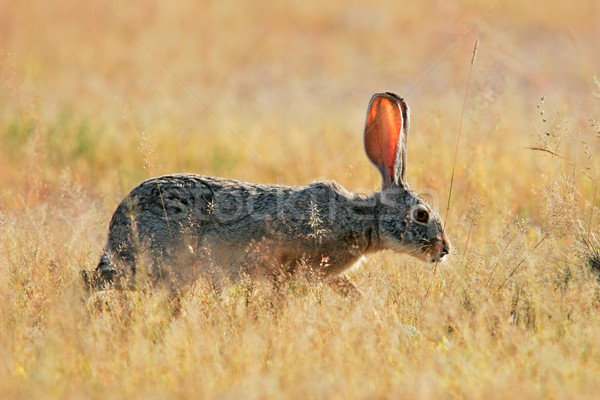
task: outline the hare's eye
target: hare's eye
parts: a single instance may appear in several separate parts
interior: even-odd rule
[[[429,219],[429,215],[427,211],[424,209],[420,208],[413,210],[413,218],[418,222],[423,223],[427,223]]]

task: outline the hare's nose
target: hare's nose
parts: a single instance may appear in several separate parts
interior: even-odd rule
[[[439,253],[440,258],[442,258],[449,254],[450,250],[450,243],[444,238],[443,242],[442,240],[442,245],[440,251],[440,255]]]

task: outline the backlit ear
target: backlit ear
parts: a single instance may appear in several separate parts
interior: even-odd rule
[[[373,96],[369,104],[364,134],[364,144],[366,153],[371,162],[378,168],[382,176],[382,190],[394,185],[404,187],[406,186],[406,157],[409,122],[409,109],[403,99],[391,92],[378,93]]]

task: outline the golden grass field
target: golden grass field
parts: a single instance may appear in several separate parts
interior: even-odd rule
[[[597,0],[557,1],[364,2],[235,2],[130,2],[115,0],[33,2],[0,0],[0,399],[125,399],[134,398],[311,399],[372,398],[591,399],[600,397],[600,286],[592,267],[600,268],[599,244],[600,120],[600,5]],[[172,319],[159,292],[106,293],[101,307],[84,299],[79,270],[95,268],[106,238],[110,216],[122,198],[143,179],[165,173],[192,172],[257,182],[305,185],[316,179],[335,179],[351,191],[375,191],[381,179],[364,154],[361,140],[367,103],[374,92],[391,90],[405,97],[412,110],[407,172],[413,188],[428,194],[442,215],[446,212],[456,143],[474,42],[480,42],[465,109],[446,230],[455,247],[449,261],[434,267],[407,256],[382,251],[350,275],[366,296],[354,301],[341,298],[326,286],[298,282],[289,287],[285,305],[275,313],[270,306],[268,286],[240,283],[217,295],[201,279],[184,301],[184,314]]]

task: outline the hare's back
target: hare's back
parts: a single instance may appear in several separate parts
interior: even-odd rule
[[[251,220],[261,219],[273,217],[276,212],[278,199],[295,189],[286,186],[255,184],[229,179],[189,174],[164,175],[163,176],[146,180],[131,191],[118,207],[112,218],[109,231],[109,247],[117,247],[130,240],[132,234],[139,236],[139,240],[166,245],[176,243],[182,233],[196,233],[202,236],[220,234],[224,240],[232,240],[231,235],[240,230],[256,230],[256,224],[252,224]]]
[[[253,184],[235,180],[190,174],[174,174],[149,179],[143,182],[131,191],[127,197],[122,201],[115,213],[115,217],[123,216],[143,224],[152,220],[168,220],[180,223],[182,219],[199,221],[217,219],[239,218],[248,211],[248,203],[255,202],[269,193],[275,194],[281,186]]]

